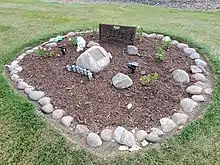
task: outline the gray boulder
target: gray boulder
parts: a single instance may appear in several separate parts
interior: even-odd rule
[[[50,104],[51,100],[49,97],[44,97],[40,99],[39,98],[38,103],[43,106],[47,104]]]
[[[176,127],[177,129],[177,124],[172,120],[168,118],[163,118],[161,119],[160,120],[161,128],[163,132],[167,133],[175,129]]]
[[[191,72],[194,73],[202,73],[203,72],[198,66],[194,65],[192,65],[191,67],[190,65]]]
[[[144,130],[140,130],[136,132],[136,137],[137,141],[143,141],[146,137],[148,135],[146,131]]]
[[[57,109],[55,110],[54,110],[52,114],[52,118],[57,119],[61,119],[65,113],[65,111],[61,109]]]
[[[199,59],[200,58],[200,54],[196,52],[195,52],[191,54],[190,57],[192,59]]]
[[[133,85],[133,83],[132,79],[128,76],[124,74],[120,73],[118,73],[112,78],[112,82],[114,86],[118,89],[124,89],[129,87]]]
[[[183,50],[185,54],[190,55],[196,52],[197,51],[193,48],[184,48]]]
[[[161,139],[158,135],[157,133],[153,132],[152,132],[146,136],[146,140],[150,141],[151,142],[155,142],[153,143],[160,141]]]
[[[125,130],[125,128],[120,126],[118,126],[114,131],[114,140],[115,138],[116,142],[121,143],[121,139],[122,135]]]
[[[52,104],[47,104],[45,105],[41,108],[44,113],[48,114],[53,112],[54,110],[54,108]]]
[[[205,101],[205,97],[202,95],[194,95],[191,97],[194,101],[199,102],[204,102]]]
[[[96,134],[94,133],[90,133],[87,137],[87,144],[91,147],[98,147],[102,145],[102,141],[100,137]]]
[[[128,45],[127,48],[127,53],[130,55],[137,55],[138,53],[138,48],[132,45]]]
[[[197,74],[193,74],[192,77],[197,81],[207,82],[208,80],[204,75],[200,73],[195,73]]]
[[[180,101],[181,108],[182,108],[184,112],[189,113],[191,113],[195,111],[198,106],[198,103],[197,103],[191,99],[189,98],[185,98]]]
[[[186,71],[179,69],[175,69],[177,70],[174,70],[172,74],[175,81],[181,83],[189,83],[190,81],[188,73]]]
[[[201,94],[201,93],[203,89],[201,87],[194,85],[190,85],[192,86],[187,87],[186,92],[193,95],[200,94]]]
[[[29,86],[26,82],[20,81],[22,82],[18,82],[17,87],[17,88],[22,90],[28,87]]]
[[[188,119],[188,115],[180,113],[174,113],[172,117],[172,119],[176,124],[181,125],[185,124],[186,123]]]
[[[180,49],[188,48],[188,45],[183,43],[179,43],[178,45],[177,43],[177,47]]]
[[[199,66],[206,67],[207,65],[208,64],[204,61],[200,59],[195,59],[195,62],[197,66]]]
[[[110,141],[113,137],[113,131],[110,129],[105,129],[101,132],[101,136],[100,134],[102,140],[105,141]]]
[[[158,128],[153,127],[152,129],[151,127],[151,131],[155,133],[159,136],[161,136],[165,134],[165,133]]]
[[[61,118],[61,123],[66,126],[70,126],[71,125],[73,121],[73,117],[71,116],[65,116]]]
[[[89,132],[89,130],[86,125],[78,124],[75,129],[74,133],[75,133],[82,136],[87,135]]]
[[[135,145],[136,145],[135,137],[134,136],[130,131],[124,130],[121,138],[121,144],[123,144],[127,146],[131,147]]]
[[[45,93],[41,91],[30,91],[29,94],[29,98],[34,101],[36,101],[43,97],[44,97]]]

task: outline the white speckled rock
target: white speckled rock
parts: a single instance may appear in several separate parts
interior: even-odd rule
[[[191,97],[194,101],[199,102],[204,102],[205,101],[205,97],[201,95],[194,95]]]
[[[141,130],[137,131],[136,135],[136,139],[139,141],[143,141],[146,137],[148,135],[146,131],[144,130]]]
[[[113,131],[110,129],[104,129],[101,133],[100,135],[102,140],[105,141],[110,141],[113,137]]]
[[[54,110],[52,114],[52,118],[57,119],[61,119],[65,113],[65,111],[61,109],[57,109],[55,110]]]
[[[172,74],[175,81],[181,83],[189,83],[190,81],[188,73],[186,71],[179,69],[175,69],[177,70],[174,70]]]
[[[102,140],[101,139],[97,134],[93,133],[89,133],[89,135],[87,137],[87,144],[91,147],[98,147],[102,145]]]
[[[194,95],[201,94],[201,93],[203,89],[201,87],[194,85],[190,85],[192,86],[188,86],[186,90],[187,93]]]
[[[151,131],[155,133],[159,136],[161,136],[165,134],[163,131],[157,128],[153,127],[152,129],[151,127]]]
[[[195,59],[195,62],[197,66],[199,66],[206,67],[207,65],[208,64],[204,61],[200,59]]]
[[[131,147],[135,145],[136,145],[135,137],[134,136],[130,131],[124,130],[121,137],[121,144],[123,144],[127,146]]]
[[[164,118],[160,119],[161,128],[163,132],[167,133],[175,129],[176,127],[177,129],[177,127],[176,123],[172,120],[168,118]]]
[[[11,80],[15,82],[19,82],[18,81],[20,77],[18,75],[14,74],[11,76]]]
[[[167,42],[171,41],[171,38],[168,36],[166,36],[161,40]]]
[[[53,48],[57,47],[57,43],[53,42],[54,43],[49,43],[44,46],[47,48]]]
[[[26,82],[20,81],[22,82],[18,82],[17,84],[17,88],[21,90],[22,90],[29,86]]]
[[[208,80],[204,75],[200,73],[195,73],[197,74],[193,74],[192,77],[197,81],[207,82]]]
[[[191,54],[190,57],[192,59],[199,59],[200,58],[200,54],[196,52],[195,52]]]
[[[78,124],[75,129],[74,133],[78,134],[79,135],[84,136],[88,134],[89,132],[89,130],[86,125]]]
[[[180,113],[174,113],[172,117],[172,119],[176,124],[181,125],[185,124],[186,123],[188,119],[188,115]]]
[[[28,50],[25,52],[27,55],[33,54],[31,53],[34,53],[34,50],[32,49]]]
[[[124,89],[129,87],[132,86],[133,82],[131,78],[130,77],[126,75],[121,73],[117,73],[112,79],[112,82],[114,86],[118,89]]]
[[[118,150],[121,151],[128,151],[129,149],[129,147],[127,146],[119,146]]]
[[[52,104],[47,104],[45,105],[41,108],[44,113],[49,114],[53,112],[54,110],[54,108]]]
[[[178,41],[174,40],[170,43],[173,45],[178,45],[180,43]]]
[[[38,102],[39,104],[43,106],[43,105],[50,104],[51,100],[49,97],[44,97],[38,100]]]
[[[193,48],[184,48],[183,50],[185,54],[190,55],[196,52],[197,51]]]
[[[194,73],[202,73],[203,72],[198,66],[194,65],[192,65],[191,67],[190,65],[191,72]]]
[[[66,126],[70,126],[73,121],[73,117],[71,116],[65,116],[61,118],[61,123]]]
[[[204,91],[205,94],[211,95],[213,91],[212,88],[206,88]]]
[[[127,53],[130,55],[137,55],[138,53],[138,48],[132,45],[128,45],[127,48]]]
[[[43,97],[44,97],[45,93],[41,91],[30,91],[29,94],[30,99],[34,101],[36,101]]]
[[[114,131],[114,140],[115,138],[116,142],[121,143],[121,139],[122,135],[125,130],[125,128],[120,126],[118,126]]]
[[[180,103],[181,106],[184,112],[189,113],[191,113],[195,111],[198,106],[198,103],[197,103],[191,99],[189,98],[185,98],[181,100]]]
[[[141,146],[136,145],[132,146],[130,149],[129,147],[129,152],[137,151],[143,148],[139,147]]]
[[[177,43],[177,47],[180,49],[188,48],[188,45],[183,43],[179,43],[178,45]]]
[[[144,139],[141,143],[141,145],[142,147],[146,147],[149,143],[145,140]]]
[[[24,89],[24,90],[26,94],[28,94],[35,89],[33,88],[35,87],[29,86]]]
[[[158,135],[157,133],[153,132],[152,132],[146,136],[146,140],[150,141],[151,142],[155,142],[153,143],[160,141],[161,139]]]

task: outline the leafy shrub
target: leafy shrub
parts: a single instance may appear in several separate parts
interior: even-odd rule
[[[146,86],[151,84],[156,80],[157,80],[159,76],[158,73],[154,72],[156,73],[146,75],[142,75],[140,78],[140,82],[141,84]]]
[[[171,45],[171,41],[163,41],[162,45],[162,49],[166,51],[169,47]]]
[[[164,61],[165,57],[165,50],[160,47],[157,47],[156,52],[155,59],[156,57],[157,62],[161,62]]]

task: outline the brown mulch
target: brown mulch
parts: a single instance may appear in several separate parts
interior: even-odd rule
[[[43,58],[35,55],[26,56],[22,62],[23,69],[21,76],[28,84],[32,85],[38,89],[44,91],[48,96],[52,98],[52,103],[55,107],[64,109],[68,115],[72,115],[76,123],[86,124],[92,131],[99,131],[109,126],[123,126],[129,129],[137,127],[139,129],[147,129],[158,124],[160,118],[169,116],[173,114],[175,110],[179,110],[180,99],[186,97],[185,86],[182,87],[174,82],[171,74],[173,70],[179,68],[189,72],[190,65],[194,63],[190,58],[185,56],[185,54],[172,45],[166,52],[166,59],[161,63],[156,63],[155,56],[156,47],[161,44],[161,40],[140,38],[142,40],[136,39],[135,44],[139,49],[139,53],[143,56],[130,56],[123,52],[125,45],[121,44],[114,44],[100,43],[107,51],[111,52],[113,58],[110,65],[98,75],[95,75],[95,79],[91,81],[86,77],[73,72],[68,72],[65,68],[66,65],[75,64],[76,59],[82,53],[76,53],[76,48],[70,47],[67,40],[60,42],[59,45],[67,44],[67,53],[65,56],[47,57]],[[115,89],[111,82],[112,77],[119,72],[129,75],[133,81],[133,86],[128,89],[122,90]],[[139,80],[141,75],[141,71],[145,71],[147,74],[157,72],[159,75],[159,79],[149,86],[145,86],[141,85]],[[136,61],[140,64],[133,75],[126,66],[126,62]],[[87,42],[92,40],[98,42],[98,35],[86,34],[84,36]],[[129,102],[133,105],[130,110],[126,109]]]

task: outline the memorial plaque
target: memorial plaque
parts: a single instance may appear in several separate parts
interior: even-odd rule
[[[129,44],[133,45],[135,37],[136,31],[136,27],[128,26],[113,25],[105,24],[100,24],[99,27],[99,37],[100,41],[109,42],[118,42],[122,43]]]

